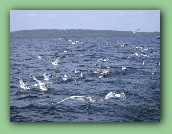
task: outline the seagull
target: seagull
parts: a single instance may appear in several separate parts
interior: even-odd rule
[[[66,75],[62,76],[62,78],[64,81],[68,80],[68,76],[65,74]]]
[[[137,46],[134,48],[139,49],[143,49],[143,47],[137,47]]]
[[[80,76],[83,77],[83,73],[81,73]]]
[[[140,54],[145,57],[149,57],[149,56],[142,53]]]
[[[91,70],[91,73],[96,74],[100,73],[99,72],[99,69],[95,69],[97,70]]]
[[[145,64],[144,60],[142,64],[145,65]]]
[[[126,67],[124,66],[122,66],[122,71],[126,70]]]
[[[66,55],[68,54],[68,51],[66,50],[61,51],[57,52],[53,55],[57,57],[60,53],[62,53]]]
[[[123,92],[119,94],[118,94],[111,92],[107,94],[102,100],[102,101],[105,100],[112,98],[120,98],[124,100],[126,97],[125,98],[125,93]]]
[[[44,75],[44,80],[48,81],[49,80],[49,76],[52,76],[50,75],[46,75],[46,72],[44,72],[43,77]]]
[[[71,44],[75,44],[79,42],[78,40],[79,38],[75,40],[69,40],[65,38],[64,39],[64,40],[70,42]]]
[[[135,55],[135,56],[139,56],[139,54],[137,53],[133,53],[135,54],[130,54],[128,58],[129,58]]]
[[[59,104],[69,99],[82,101],[86,101],[93,104],[96,102],[96,99],[92,99],[94,98],[90,96],[71,96],[69,97],[64,99],[56,103]]]
[[[65,74],[63,75],[61,75],[61,76],[63,80],[63,81],[67,81],[67,80],[72,78],[72,79],[76,81],[76,79],[75,79],[71,76],[69,76]]]
[[[34,84],[34,86],[39,86],[42,91],[47,91],[50,87],[46,84],[48,83],[44,83],[37,79],[33,76],[31,74],[31,76],[33,79],[34,80],[38,82],[38,84]],[[52,83],[51,81],[50,83]]]
[[[102,101],[112,98],[120,98],[124,100],[126,98],[124,92],[120,93],[121,94],[117,94],[112,92],[108,93],[105,97],[97,97],[91,96],[93,97],[89,96],[71,96],[64,99],[56,103],[59,104],[69,99],[74,100],[85,101],[92,104],[96,104],[95,103],[98,99],[102,99],[100,100]]]
[[[99,73],[102,75],[98,77],[100,78],[105,77],[109,72],[110,71],[110,67],[105,68],[107,69],[102,69],[102,73]]]
[[[27,82],[26,85],[21,78],[19,81],[20,85],[20,88],[26,90],[26,89],[30,89],[31,88],[27,86]]]
[[[44,61],[48,59],[44,56],[38,55],[37,58]]]
[[[36,56],[40,59],[43,59],[40,55]]]
[[[55,60],[54,63],[52,60],[51,62],[54,66],[55,69],[56,67],[60,61],[61,59],[65,58],[65,55],[64,55],[60,57]]]
[[[80,72],[80,71],[75,70],[75,72],[76,74]]]
[[[100,76],[98,77],[101,78],[104,76],[102,75]]]
[[[106,69],[102,69],[102,73],[101,74],[103,75],[107,75],[109,73],[110,69],[108,68]]]
[[[159,63],[156,64],[159,65],[160,65],[160,61]]]
[[[139,56],[139,54],[137,53],[134,54],[137,56]]]
[[[105,62],[110,60],[108,58],[104,58],[102,59],[98,59],[97,63],[94,65],[97,66],[98,65],[100,61]]]
[[[128,47],[128,45],[129,44],[125,43],[120,46],[122,47]]]

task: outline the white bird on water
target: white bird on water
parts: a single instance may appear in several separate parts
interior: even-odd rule
[[[126,70],[126,67],[124,66],[122,66],[122,71]]]
[[[100,74],[104,75],[107,75],[109,73],[110,69],[111,68],[105,68],[107,69],[102,69],[102,73]]]
[[[71,96],[69,97],[64,99],[56,103],[59,104],[69,99],[82,101],[86,101],[93,104],[94,103],[96,102],[96,99],[94,99],[90,96]]]
[[[76,79],[75,79],[71,76],[69,76],[65,74],[63,75],[61,75],[61,76],[63,80],[63,81],[67,81],[67,80],[72,78],[72,79],[76,81]]]
[[[65,38],[63,39],[71,43],[71,44],[75,44],[80,42],[78,40],[79,38],[75,40],[69,40]]]
[[[145,65],[145,64],[144,60],[142,64]]]
[[[30,89],[30,87],[26,86],[28,85],[24,83],[22,79],[19,80],[20,86],[20,88],[26,90],[26,89]]]
[[[34,86],[39,86],[42,91],[47,91],[50,87],[46,84],[48,83],[44,83],[37,79],[33,76],[31,74],[31,76],[34,80],[38,82],[38,84],[34,84]],[[50,81],[50,83],[51,83],[51,82]]]
[[[102,101],[105,100],[112,98],[118,98],[125,99],[126,97],[125,98],[125,93],[123,92],[119,94],[111,92],[107,94],[102,100]]]
[[[71,96],[62,100],[56,103],[59,104],[69,99],[74,100],[85,101],[90,103],[93,104],[97,101],[99,100],[97,99],[101,99],[101,101],[102,101],[112,98],[120,98],[124,100],[126,98],[124,92],[123,92],[119,94],[111,92],[109,93],[103,97],[97,97],[91,96],[93,97],[89,96]]]
[[[75,71],[76,74],[81,72],[76,70]]]
[[[91,73],[94,74],[98,74],[99,73],[99,69],[94,69],[96,70],[91,70]]]
[[[106,68],[102,69],[101,76],[99,76],[99,78],[103,78],[102,77],[107,75],[110,71],[110,67],[109,66]]]
[[[37,57],[42,60],[45,60],[42,56],[38,55]]]

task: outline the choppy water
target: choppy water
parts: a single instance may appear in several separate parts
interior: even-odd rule
[[[160,62],[160,40],[153,36],[124,37],[88,37],[80,38],[78,43],[72,45],[71,43],[59,38],[46,38],[24,39],[11,39],[10,42],[10,120],[13,122],[155,122],[160,121],[160,65],[156,65]],[[86,102],[74,100],[67,100],[62,103],[57,104],[59,101],[73,95],[98,96],[104,96],[111,91],[117,93],[125,92],[126,99],[113,98],[103,101],[98,101],[94,104],[90,105]],[[49,83],[50,88],[47,92],[40,91],[39,87],[32,87],[31,89],[25,90],[20,89],[19,77],[25,82],[29,81],[29,85],[36,83],[31,77],[30,74],[34,75],[38,79],[42,81],[44,72],[55,75],[49,79],[53,83]],[[104,66],[110,66],[110,73],[105,77],[101,78],[97,75],[90,74],[90,69],[96,69],[95,64],[100,58],[107,58],[110,60],[101,64]],[[69,53],[60,61],[58,67],[54,68],[50,61],[54,61],[59,56],[64,55],[64,50]],[[55,74],[60,74],[68,74],[77,80],[75,82],[73,79],[64,81],[60,77],[56,77]],[[80,71],[86,76],[81,78],[79,74],[74,73],[75,69]],[[44,61],[38,58],[38,54],[47,58],[48,60]],[[126,48],[121,45],[125,43],[129,44]],[[122,71],[122,66],[126,67],[126,71]]]

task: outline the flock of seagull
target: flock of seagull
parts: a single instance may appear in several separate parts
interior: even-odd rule
[[[52,77],[60,78],[64,81],[66,81],[70,79],[76,81],[77,81],[77,79],[73,77],[66,74],[46,74],[46,72],[44,72],[43,75],[44,79],[43,80],[39,80],[34,76],[31,74],[30,73],[30,78],[32,78],[36,83],[30,86],[27,84],[30,82],[23,82],[23,81],[20,77],[19,79],[20,89],[25,90],[31,89],[33,87],[39,87],[40,90],[44,92],[50,89],[50,87],[48,83],[54,83],[49,81]],[[104,101],[111,98],[118,98],[125,99],[126,97],[124,92],[118,93],[112,92],[110,92],[105,95],[106,96],[101,97],[87,96],[71,96],[64,99],[56,103],[59,104],[69,99],[73,100],[86,101],[92,104],[93,104],[99,99],[102,101]],[[97,60],[94,65],[95,69],[89,71],[93,75],[98,75],[98,78],[102,78],[108,75],[110,71],[111,68],[109,66],[105,67],[101,65],[105,62],[111,61],[107,58],[101,58]],[[63,55],[56,57],[55,61],[51,61],[51,63],[54,69],[57,69],[60,62],[62,60],[68,55],[68,51],[64,49],[63,54]],[[63,38],[64,40],[69,42],[71,44],[69,45],[74,45],[80,42],[77,40],[69,40],[65,38]],[[148,55],[141,53],[142,54],[135,53],[128,56],[130,57],[127,58],[130,58],[134,56],[138,56],[149,57]],[[86,74],[85,74],[79,70],[75,70],[74,73],[76,74],[80,74],[80,78],[84,78]],[[41,60],[46,61],[47,59],[42,56],[38,55],[37,58]],[[127,68],[124,66],[122,66],[120,70],[125,71]],[[123,47],[127,47],[128,45],[129,44],[124,44]],[[141,47],[136,47],[136,49],[144,49]],[[144,60],[143,62],[143,66],[145,64]]]

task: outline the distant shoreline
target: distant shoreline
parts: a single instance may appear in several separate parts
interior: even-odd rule
[[[133,33],[133,31],[126,31],[108,30],[101,30],[77,29],[36,29],[34,30],[23,30],[10,32],[10,38],[76,38],[81,37],[79,38],[86,37],[116,37],[127,36],[131,37],[136,36],[160,36],[160,32],[154,31],[156,32],[141,32]]]

